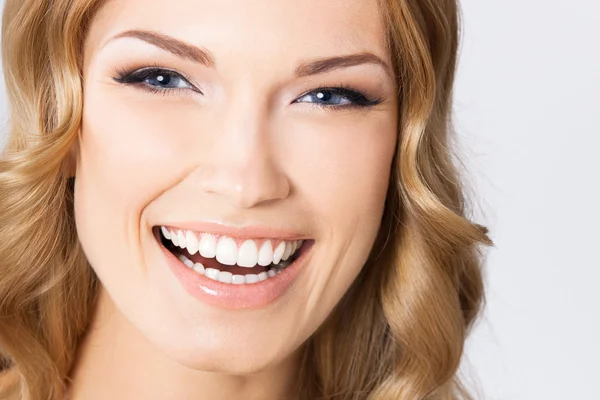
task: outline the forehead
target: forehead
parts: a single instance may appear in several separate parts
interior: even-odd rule
[[[241,58],[249,62],[259,58],[288,59],[336,55],[363,51],[370,51],[385,60],[389,59],[384,39],[384,29],[379,12],[378,0],[154,0],[108,0],[101,8],[94,18],[86,43],[86,52],[98,48],[112,36],[129,29],[145,29],[161,32],[205,48],[212,52],[217,60],[230,57]]]

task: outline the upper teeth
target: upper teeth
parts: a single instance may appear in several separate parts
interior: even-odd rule
[[[214,235],[209,233],[202,233],[198,234],[189,230],[171,230],[163,226],[161,229],[162,235],[176,246],[186,249],[192,255],[199,253],[202,257],[209,258],[216,258],[221,264],[228,265],[236,265],[251,268],[257,265],[263,266],[267,266],[271,264],[277,264],[293,255],[302,246],[303,240],[289,241],[285,241],[269,239],[264,241],[260,247],[255,240],[245,240],[239,247],[233,238],[222,236],[218,238]]]

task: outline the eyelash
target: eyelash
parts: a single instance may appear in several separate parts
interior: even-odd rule
[[[187,89],[189,88],[161,88],[145,83],[146,79],[159,75],[168,75],[182,79],[185,84],[189,85],[191,90],[198,93],[203,94],[195,85],[191,83],[191,79],[180,73],[171,69],[158,66],[149,66],[144,68],[134,69],[115,69],[115,76],[112,78],[117,82],[126,85],[131,85],[148,91],[153,94],[171,95],[178,91]],[[321,109],[334,110],[363,109],[374,106],[381,103],[381,99],[370,100],[360,92],[342,84],[332,86],[320,87],[302,94],[299,98],[325,91],[330,93],[335,96],[340,96],[350,101],[348,104],[326,104],[315,102],[300,102],[310,104]],[[296,104],[297,98],[294,102]]]

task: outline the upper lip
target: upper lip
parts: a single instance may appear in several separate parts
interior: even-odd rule
[[[231,224],[226,224],[210,222],[173,222],[160,225],[172,230],[188,230],[202,233],[206,233],[240,239],[278,239],[291,241],[294,240],[304,240],[309,238],[305,233],[299,230],[280,228],[264,225],[248,225],[238,226]]]

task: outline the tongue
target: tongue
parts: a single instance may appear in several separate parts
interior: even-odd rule
[[[198,253],[191,255],[186,251],[184,253],[189,259],[195,263],[200,263],[206,268],[212,268],[217,269],[221,271],[225,271],[230,272],[235,275],[236,274],[244,275],[249,274],[257,274],[267,271],[267,267],[261,266],[257,264],[255,267],[249,268],[245,267],[241,267],[237,265],[232,266],[223,264],[219,262],[214,258],[207,258],[203,257]]]

